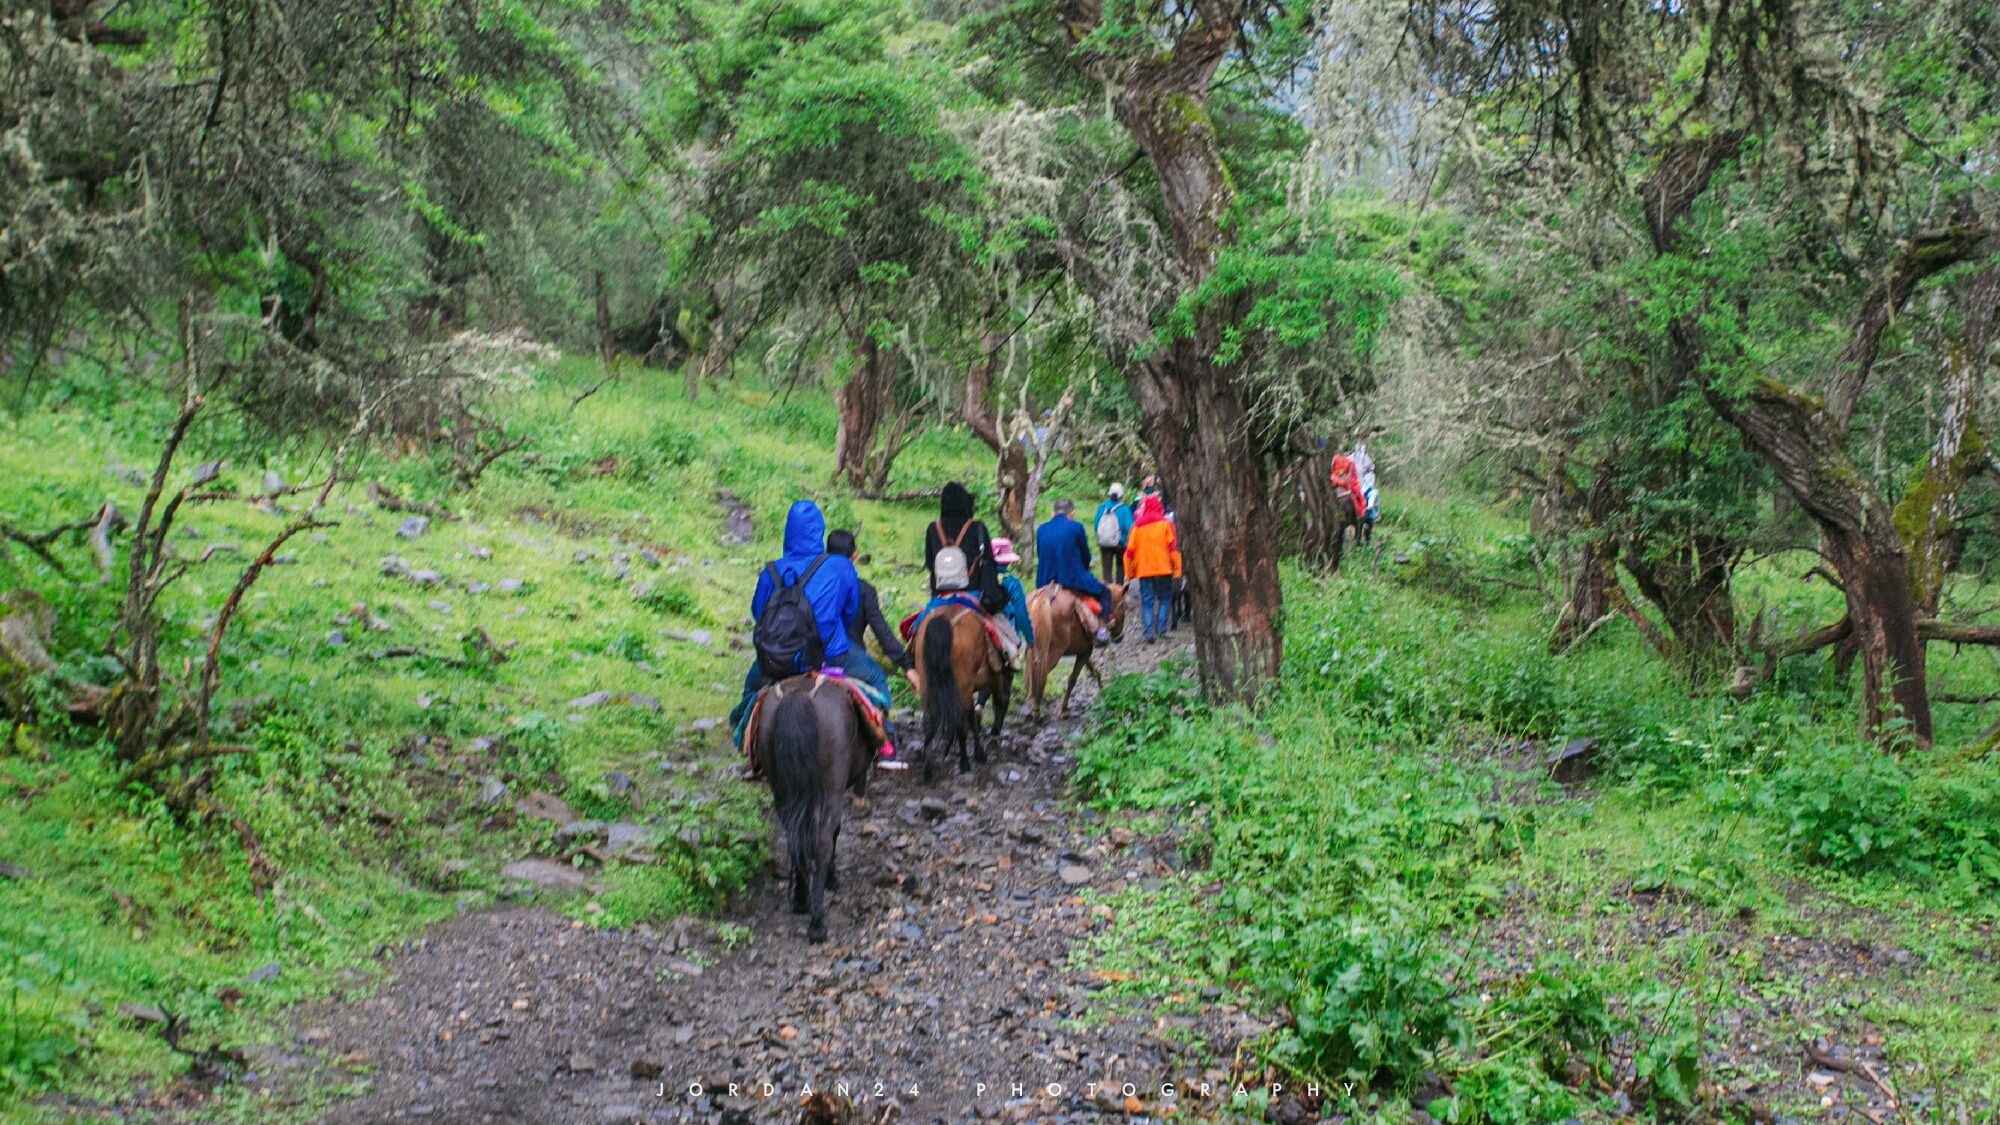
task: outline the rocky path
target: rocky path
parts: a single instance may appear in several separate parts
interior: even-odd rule
[[[367,1074],[367,1093],[335,1105],[322,1120],[343,1125],[409,1120],[461,1123],[796,1122],[806,1089],[849,1092],[858,1125],[987,1117],[1055,1120],[1074,1113],[1154,1111],[1164,1082],[1219,1077],[1237,1039],[1263,1030],[1225,1005],[1210,1005],[1200,1019],[1159,1019],[1094,998],[1103,982],[1069,966],[1074,945],[1108,923],[1109,908],[1089,902],[1084,890],[1158,878],[1180,862],[1170,840],[1149,840],[1061,803],[1076,719],[1008,730],[1001,752],[973,772],[923,786],[920,770],[877,773],[865,805],[850,810],[826,944],[809,947],[775,872],[726,918],[623,931],[581,928],[547,909],[516,909],[470,915],[439,927],[395,957],[392,981],[367,1000],[302,1011],[293,1048]],[[1113,669],[1131,670],[1175,651],[1132,640],[1113,650]],[[1095,697],[1079,687],[1080,712]]]

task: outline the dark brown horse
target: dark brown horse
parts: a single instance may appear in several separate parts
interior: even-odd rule
[[[1043,715],[1046,680],[1064,655],[1076,657],[1059,709],[1060,716],[1068,716],[1069,701],[1082,671],[1087,670],[1101,690],[1102,680],[1091,659],[1097,644],[1092,634],[1083,627],[1076,614],[1076,594],[1053,584],[1036,589],[1027,600],[1035,637],[1027,662],[1030,715],[1039,720]],[[1114,640],[1122,639],[1127,586],[1106,583],[1107,595],[1101,601],[1104,607],[1101,619]]]
[[[839,889],[834,856],[845,810],[844,791],[863,797],[878,744],[870,737],[858,704],[844,685],[809,675],[790,678],[761,691],[751,743],[757,769],[770,779],[776,814],[786,838],[792,871],[792,912],[809,913],[808,942],[822,942],[826,937],[824,891]]]
[[[924,707],[924,779],[927,784],[934,780],[937,758],[948,751],[955,738],[959,756],[959,773],[971,768],[966,755],[968,736],[976,762],[986,761],[976,704],[977,694],[986,693],[994,709],[991,734],[998,738],[1010,701],[1013,675],[978,614],[964,606],[944,606],[929,612],[916,628],[912,640],[918,659],[918,688]]]

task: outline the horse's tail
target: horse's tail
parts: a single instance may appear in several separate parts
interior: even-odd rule
[[[783,827],[794,872],[803,875],[809,873],[822,785],[819,764],[820,736],[818,716],[811,693],[801,692],[781,698],[771,718],[771,757],[769,767],[778,816]]]
[[[952,658],[956,621],[941,615],[924,631],[921,658],[923,667],[922,678],[924,689],[924,735],[927,757],[931,748],[943,746],[940,739],[956,735],[965,720],[955,679]]]

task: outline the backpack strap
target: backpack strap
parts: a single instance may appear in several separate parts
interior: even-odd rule
[[[799,576],[795,583],[784,582],[782,575],[777,569],[779,560],[774,560],[766,567],[772,578],[774,588],[789,588],[794,585],[802,587],[813,575],[829,556],[828,552],[821,552]]]
[[[953,547],[959,547],[962,540],[972,524],[973,520],[969,518],[961,525],[960,530],[949,545]],[[940,540],[942,540],[941,521],[940,522]]]
[[[829,557],[829,553],[822,551],[801,575],[798,582],[801,587],[806,583]]]

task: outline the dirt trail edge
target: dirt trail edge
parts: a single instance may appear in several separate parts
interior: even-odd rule
[[[1159,877],[1179,862],[1171,841],[1107,836],[1088,814],[1060,804],[1078,720],[1009,726],[1002,751],[967,775],[945,774],[927,788],[919,770],[876,773],[865,808],[851,810],[840,848],[841,889],[830,895],[828,943],[810,947],[775,875],[750,890],[726,921],[749,933],[699,920],[625,930],[572,929],[569,919],[542,908],[474,913],[439,926],[394,958],[394,978],[365,1001],[300,1009],[293,1040],[327,1063],[367,1070],[368,1092],[333,1106],[322,1120],[344,1125],[411,1119],[457,1123],[798,1122],[802,1094],[845,1086],[856,1104],[855,1125],[993,1118],[1018,1121],[1088,1112],[1157,1113],[1163,1083],[1197,1079],[1262,1027],[1219,1004],[1199,1022],[1119,1012],[1085,998],[1104,983],[1066,967],[1072,946],[1105,922],[1077,892]],[[1142,646],[1134,636],[1115,648],[1106,674],[1137,669],[1183,650],[1179,644]],[[1077,703],[1095,701],[1086,679]]]

